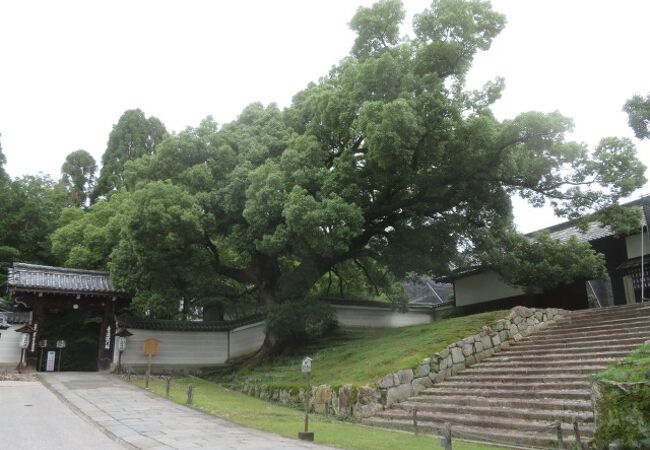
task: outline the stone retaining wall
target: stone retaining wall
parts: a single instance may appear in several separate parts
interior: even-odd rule
[[[554,308],[544,309],[535,309],[523,307],[514,307],[507,317],[481,329],[480,333],[462,339],[427,357],[415,368],[404,369],[384,376],[373,386],[356,387],[348,384],[338,387],[324,385],[312,387],[312,408],[316,413],[343,416],[367,417],[417,394],[466,368],[491,356],[496,352],[520,340],[534,332],[543,329],[547,324],[564,315],[566,311]],[[283,404],[302,405],[304,397],[304,390],[269,389],[266,385],[247,384],[242,387],[243,392],[264,400],[278,401]]]

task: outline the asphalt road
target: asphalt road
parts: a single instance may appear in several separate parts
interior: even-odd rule
[[[113,450],[124,449],[124,447],[110,439],[95,427],[78,416],[51,392],[39,382],[23,381],[0,381],[0,448],[16,450]]]

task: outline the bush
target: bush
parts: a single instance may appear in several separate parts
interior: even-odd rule
[[[335,312],[328,303],[310,299],[288,301],[270,306],[267,310],[266,323],[269,331],[274,335],[284,344],[290,346],[303,344],[308,340],[333,330],[336,326]]]
[[[650,449],[650,345],[646,344],[628,355],[625,360],[615,363],[605,370],[594,377],[595,404],[597,417],[595,439],[596,447],[604,449],[612,442],[618,442],[622,448],[631,450]]]

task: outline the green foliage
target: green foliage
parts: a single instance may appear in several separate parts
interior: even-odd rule
[[[62,176],[61,181],[68,192],[68,203],[72,206],[83,207],[87,205],[95,182],[95,174],[97,167],[95,160],[87,151],[81,149],[73,152],[68,155],[61,169]]]
[[[302,411],[253,398],[239,392],[233,391],[211,382],[192,377],[172,379],[170,400],[180,404],[185,404],[187,387],[192,384],[194,392],[193,405],[206,412],[238,424],[295,439],[303,419]],[[315,443],[348,450],[432,450],[432,438],[426,435],[416,436],[398,431],[391,431],[338,420],[333,418],[320,415],[310,415],[310,430],[315,432]],[[501,448],[482,444],[470,443],[454,438],[454,450],[498,450]],[[153,378],[150,382],[150,388],[156,395],[165,396],[165,380]],[[144,388],[144,381],[138,380],[136,384]]]
[[[439,0],[415,18],[415,36],[399,37],[399,26],[405,15],[400,1],[386,0],[358,11],[350,23],[358,36],[350,55],[316,83],[309,84],[284,111],[273,105],[251,104],[231,123],[220,126],[208,117],[199,126],[162,139],[164,128],[152,133],[142,111],[128,111],[112,132],[97,190],[102,195],[124,186],[123,203],[107,201],[120,219],[106,225],[89,218],[66,224],[66,239],[58,239],[57,253],[79,261],[101,253],[108,257],[114,282],[134,291],[138,308],[167,315],[176,309],[181,291],[198,304],[223,299],[279,303],[296,300],[329,285],[330,278],[363,278],[387,297],[393,282],[368,281],[376,274],[390,272],[386,280],[400,279],[410,273],[444,274],[461,255],[458,250],[474,251],[489,240],[493,249],[512,247],[523,262],[530,251],[538,266],[526,265],[535,275],[517,273],[517,277],[546,283],[560,273],[562,280],[598,271],[600,260],[575,242],[562,247],[546,241],[536,245],[513,241],[511,195],[519,194],[536,206],[549,204],[562,216],[573,218],[613,204],[644,184],[643,167],[628,140],[605,139],[592,155],[585,146],[564,139],[573,122],[559,113],[525,112],[509,120],[498,121],[489,109],[504,87],[503,79],[489,82],[479,91],[466,91],[463,81],[477,51],[487,50],[506,22],[486,1]],[[97,250],[80,230],[74,243],[72,229],[87,226],[120,230],[91,233],[116,239]],[[583,262],[565,255],[569,249],[586,258]]]
[[[613,364],[605,370],[593,377],[600,392],[596,407],[598,412],[597,428],[595,434],[595,441],[597,448],[606,448],[609,443],[617,441],[621,444],[623,449],[646,449],[650,447],[650,345],[645,344],[627,356],[624,360]]]
[[[303,344],[316,337],[321,336],[333,330],[336,326],[336,319],[334,309],[327,303],[312,299],[310,300],[297,300],[276,304],[269,305],[267,309],[266,325],[270,332],[285,344]]]
[[[167,135],[166,128],[160,120],[152,116],[147,118],[141,109],[126,110],[110,133],[107,148],[102,157],[102,166],[96,186],[92,194],[92,200],[96,201],[100,197],[108,196],[119,189],[123,184],[123,172],[125,163],[153,153],[155,146],[161,142]]]
[[[485,262],[489,266],[495,267],[506,281],[511,284],[529,287],[552,288],[578,280],[599,279],[605,275],[605,262],[604,255],[595,251],[588,242],[578,240],[575,236],[564,242],[551,238],[548,232],[542,232],[532,239],[512,233],[496,241],[487,241]]]
[[[0,181],[0,293],[4,290],[6,270],[14,261],[21,261],[40,264],[51,264],[55,261],[50,249],[49,235],[55,230],[60,212],[66,205],[66,192],[60,185],[54,182],[48,176],[26,176],[12,180]]]
[[[644,98],[639,95],[635,95],[626,102],[623,109],[628,115],[628,121],[629,125],[633,130],[637,139],[645,139],[650,138],[650,93]]]

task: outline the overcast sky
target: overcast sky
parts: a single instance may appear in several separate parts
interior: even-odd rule
[[[0,3],[0,128],[2,146],[8,161],[6,168],[12,176],[43,172],[57,178],[66,154],[83,147],[100,161],[111,128],[126,109],[139,108],[163,121],[169,130],[178,131],[210,114],[221,124],[233,120],[248,103],[259,101],[287,106],[293,94],[324,74],[347,54],[355,36],[346,26],[359,4],[370,5],[371,1],[340,0],[210,1],[86,1],[5,1]],[[508,25],[489,51],[478,56],[469,77],[467,87],[476,88],[499,75],[506,79],[506,92],[493,109],[501,120],[528,110],[559,111],[575,120],[575,130],[571,138],[594,146],[604,136],[633,136],[621,107],[629,96],[650,92],[647,19],[650,15],[650,2],[639,0],[493,0],[493,8],[507,15]],[[516,200],[515,217],[521,231],[531,231],[560,221],[549,211],[530,208]],[[420,0],[406,0],[407,22],[431,2]],[[641,159],[650,167],[650,142],[636,142]]]

